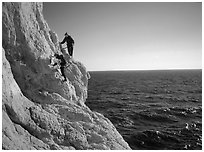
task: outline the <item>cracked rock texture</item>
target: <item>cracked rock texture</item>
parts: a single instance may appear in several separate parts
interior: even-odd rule
[[[74,61],[67,66],[65,70],[65,74],[67,78],[68,82],[61,82],[61,76],[58,70],[49,66],[50,62],[50,56],[55,53],[59,53],[58,38],[56,34],[51,30],[43,17],[42,12],[43,7],[42,3],[16,3],[4,2],[2,5],[2,68],[2,148],[11,150],[24,149],[50,149],[55,150],[94,149],[131,149],[109,120],[99,113],[91,111],[85,104],[87,96],[87,90],[88,80],[90,77],[84,66],[80,62]],[[69,56],[65,56],[68,63],[70,60]]]

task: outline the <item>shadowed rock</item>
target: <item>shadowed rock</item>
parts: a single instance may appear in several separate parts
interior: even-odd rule
[[[62,82],[58,70],[50,67],[50,56],[55,53],[59,53],[58,38],[56,34],[50,30],[42,15],[42,3],[2,3],[2,26],[3,30],[2,35],[2,43],[3,47],[2,52],[2,125],[2,141],[3,149],[54,149],[58,150],[62,149],[66,150],[79,149],[130,149],[128,145],[109,120],[99,113],[93,112],[84,104],[87,97],[87,90],[88,80],[90,76],[83,65],[76,61],[72,61],[71,65],[66,67],[65,72],[68,82]],[[67,56],[66,61],[70,60]]]

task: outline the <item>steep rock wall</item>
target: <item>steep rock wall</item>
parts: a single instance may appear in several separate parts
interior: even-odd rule
[[[2,26],[3,30],[2,35],[2,72],[2,129],[2,139],[3,149],[130,149],[128,145],[123,139],[109,120],[99,113],[93,112],[84,104],[87,94],[87,88],[89,75],[84,67],[81,63],[74,61],[66,68],[65,72],[68,82],[61,82],[58,70],[50,67],[50,56],[55,53],[59,53],[58,40],[57,35],[51,31],[43,18],[42,11],[43,7],[41,3],[2,3]],[[69,56],[65,60],[70,61]]]
[[[9,61],[10,62],[15,79],[20,87],[24,94],[35,102],[41,102],[45,103],[45,98],[49,97],[49,101],[48,99],[47,102],[52,102],[53,93],[57,93],[64,98],[70,100],[75,101],[79,103],[86,100],[87,95],[87,91],[88,75],[85,69],[81,64],[77,62],[73,62],[66,70],[66,75],[69,79],[69,81],[63,84],[60,79],[56,79],[56,76],[59,72],[55,69],[49,67],[50,61],[50,56],[55,53],[59,53],[58,43],[58,39],[56,34],[50,30],[42,15],[42,3],[3,3],[2,14],[2,18],[3,38],[2,43],[4,48],[6,52],[6,56]]]

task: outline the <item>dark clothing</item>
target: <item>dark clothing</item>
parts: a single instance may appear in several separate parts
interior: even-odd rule
[[[73,54],[73,47],[74,41],[71,36],[68,36],[67,38],[66,36],[60,44],[64,44],[66,41],[67,45],[67,48],[70,56],[74,55]]]
[[[66,62],[63,56],[64,55],[61,55],[55,54],[55,57],[61,61],[60,63],[60,67],[61,73],[64,78],[64,81],[66,81],[66,77],[64,72],[64,68],[66,64]]]
[[[73,54],[73,46],[69,46],[68,48],[68,52],[71,57]]]
[[[60,68],[62,75],[63,76],[65,81],[66,81],[66,77],[64,71],[64,66],[61,66]]]
[[[55,57],[61,61],[60,64],[61,66],[65,66],[66,64],[66,62],[63,56],[64,55],[61,55],[55,54]]]
[[[69,37],[65,37],[61,43],[61,44],[65,44],[63,43],[67,42],[67,46],[73,46],[74,42],[74,41],[71,36],[67,36]]]

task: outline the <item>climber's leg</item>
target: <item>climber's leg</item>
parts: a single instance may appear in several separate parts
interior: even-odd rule
[[[64,73],[64,66],[61,66],[60,68],[62,76],[64,77],[64,81],[66,81],[66,77]]]
[[[73,54],[73,46],[70,46],[70,55],[72,58]]]
[[[68,52],[71,57],[72,57],[73,53],[73,46],[69,46],[68,48]]]

